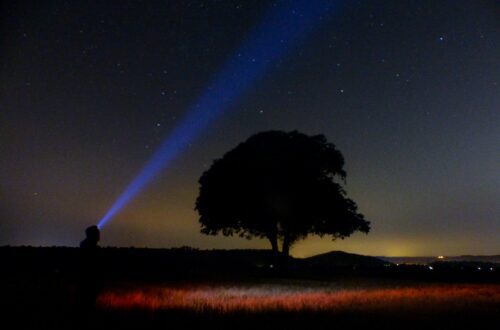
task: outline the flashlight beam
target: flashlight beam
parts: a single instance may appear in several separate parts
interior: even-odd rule
[[[100,221],[97,227],[102,228],[161,171],[168,166],[177,155],[181,152],[229,108],[235,104],[246,92],[250,91],[252,86],[270,70],[277,60],[283,58],[290,49],[298,45],[315,28],[328,18],[336,2],[324,0],[294,0],[275,6],[248,38],[246,39],[212,81],[196,102],[189,108],[186,115],[182,121],[166,138],[151,158],[127,187]]]

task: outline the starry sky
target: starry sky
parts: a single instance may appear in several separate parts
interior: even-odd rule
[[[310,237],[293,247],[292,254],[299,257],[335,250],[372,255],[401,256],[476,254],[500,254],[500,79],[500,7],[498,1],[429,1],[340,1],[333,12],[297,46],[278,60],[230,109],[184,151],[103,229],[101,246],[229,248],[270,248],[266,240],[202,236],[194,207],[200,174],[217,158],[253,134],[267,129],[296,130],[309,134],[323,134],[345,155],[348,196],[357,202],[360,210],[373,225],[369,235],[358,233],[340,242]],[[83,237],[84,228],[98,222],[170,132],[179,124],[191,104],[196,100],[216,74],[271,9],[284,4],[279,1],[81,1],[3,1],[0,8],[0,245],[76,246]]]

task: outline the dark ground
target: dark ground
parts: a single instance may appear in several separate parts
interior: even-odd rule
[[[85,311],[78,307],[78,294],[81,281],[81,267],[78,249],[68,248],[0,248],[0,257],[2,261],[1,282],[2,298],[0,304],[5,324],[12,324],[11,328],[52,329],[86,328],[141,329],[213,328],[220,329],[252,329],[263,328],[286,329],[328,329],[341,328],[390,329],[495,329],[500,327],[500,308],[497,291],[492,294],[491,304],[475,305],[466,301],[459,308],[437,309],[423,307],[408,309],[378,308],[374,310],[352,309],[334,313],[327,311],[290,312],[284,311],[234,312],[213,311],[201,313],[193,310],[120,310],[98,306],[95,310],[89,309]],[[165,250],[135,249],[107,249],[101,249],[101,256],[95,265],[99,275],[99,286],[102,292],[119,287],[131,288],[167,284],[171,286],[199,283],[214,285],[264,283],[262,282],[283,283],[291,281],[305,287],[313,286],[317,283],[331,283],[348,288],[389,288],[424,285],[460,284],[488,285],[500,291],[500,273],[496,264],[481,264],[482,271],[477,271],[478,263],[449,264],[443,263],[433,264],[433,271],[426,266],[397,266],[372,258],[338,253],[308,260],[289,260],[286,270],[280,269],[280,263],[267,251],[242,250],[238,251],[200,251],[187,248]]]

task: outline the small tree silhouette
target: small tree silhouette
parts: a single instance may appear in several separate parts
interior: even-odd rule
[[[329,235],[334,239],[347,237],[356,231],[369,232],[369,223],[357,210],[356,204],[346,196],[346,192],[336,179],[340,179],[345,183],[344,159],[341,153],[322,135],[310,136],[297,132],[268,131],[253,135],[246,141],[224,155],[222,159],[215,160],[210,168],[199,178],[200,188],[195,209],[200,213],[201,233],[215,235],[219,233],[228,236],[236,234],[249,239],[253,237],[269,239],[274,253],[279,254],[278,241],[282,242],[282,255],[289,256],[290,248],[294,243],[310,234],[322,236]]]

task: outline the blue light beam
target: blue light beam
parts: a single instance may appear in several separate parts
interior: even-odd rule
[[[283,3],[274,7],[237,50],[230,59],[222,68],[199,98],[188,110],[183,120],[165,139],[155,153],[99,222],[97,227],[102,228],[162,170],[213,122],[240,99],[270,68],[278,60],[284,57],[290,49],[300,44],[311,31],[327,19],[334,6],[335,1],[317,0],[296,0]]]

